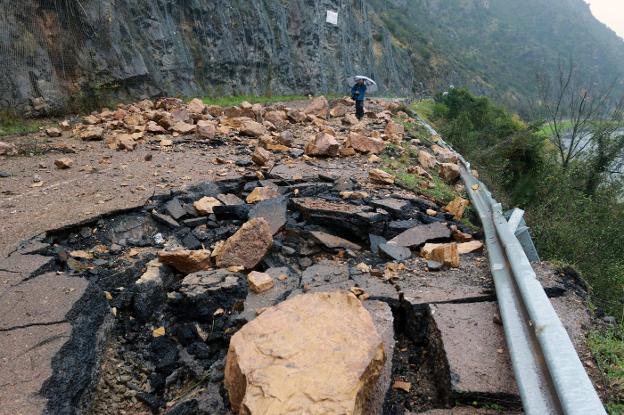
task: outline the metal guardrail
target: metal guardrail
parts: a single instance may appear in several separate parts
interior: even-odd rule
[[[568,415],[607,415],[605,410],[580,360],[568,335],[530,264],[529,260],[512,227],[503,215],[501,204],[494,199],[485,185],[472,175],[469,163],[460,156],[460,172],[470,198],[480,217],[485,235],[491,271],[494,280],[498,305],[513,369],[525,413],[531,415],[563,414]],[[433,134],[439,136],[435,130],[423,120],[417,117],[422,124]],[[440,144],[453,149],[441,139]],[[516,217],[512,222],[518,222]]]

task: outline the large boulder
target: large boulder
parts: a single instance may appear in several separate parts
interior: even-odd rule
[[[385,129],[385,133],[389,141],[396,143],[400,143],[403,139],[405,132],[405,128],[403,125],[396,122],[391,119],[387,124]]]
[[[380,153],[384,150],[385,146],[385,142],[383,140],[376,138],[368,137],[362,134],[351,132],[347,139],[346,146],[351,147],[357,151],[363,153],[367,153],[376,154]]]
[[[439,171],[440,176],[447,182],[451,184],[455,182],[459,179],[460,175],[460,169],[458,165],[453,163],[441,163]]]
[[[329,104],[327,100],[324,96],[320,96],[310,101],[310,102],[306,107],[304,111],[306,114],[310,114],[322,118],[327,118],[329,111]]]
[[[246,269],[253,269],[264,257],[272,246],[273,238],[270,226],[264,218],[254,218],[247,222],[233,235],[222,244],[215,249],[214,258],[215,256],[217,266],[221,268],[226,268],[234,266],[242,266]]]
[[[385,362],[384,344],[375,327],[370,314],[353,294],[341,292],[302,294],[267,310],[236,333],[230,341],[225,370],[225,384],[234,412],[249,414],[271,413],[288,414],[368,414],[375,401],[377,382]]]
[[[239,131],[241,135],[253,137],[259,137],[267,133],[266,128],[261,124],[247,117],[238,117],[236,118],[227,118],[221,122],[223,125],[227,126]]]
[[[319,133],[313,137],[309,140],[305,147],[305,153],[309,156],[328,156],[333,157],[337,156],[340,145],[336,140],[334,136],[326,133]]]

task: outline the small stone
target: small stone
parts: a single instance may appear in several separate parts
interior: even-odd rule
[[[70,158],[64,157],[66,158],[62,158],[55,160],[55,166],[59,169],[70,169],[73,164],[73,160]]]
[[[329,249],[348,249],[356,251],[362,250],[360,246],[352,242],[342,238],[322,232],[318,231],[313,231],[309,233],[314,239]]]
[[[100,127],[88,127],[84,132],[80,133],[80,136],[81,140],[86,141],[98,141],[103,140],[104,136],[104,129]]]
[[[374,154],[373,154],[368,158],[368,162],[371,163],[377,163],[381,161],[381,158]]]
[[[386,126],[384,132],[390,141],[396,143],[400,143],[403,139],[405,132],[405,127],[401,124],[397,123],[392,120],[390,120]]]
[[[457,244],[458,253],[461,255],[471,253],[482,249],[484,244],[480,241],[475,241],[477,240],[473,241]]]
[[[391,185],[394,184],[395,180],[395,176],[392,175],[382,170],[378,169],[373,169],[369,171],[369,179],[374,182],[383,184],[387,184]]]
[[[446,266],[454,268],[459,268],[460,262],[458,250],[456,243],[450,243],[448,244],[439,244],[429,251],[429,253],[425,246],[421,252],[421,254],[426,258],[441,263]]]
[[[392,388],[396,390],[401,390],[407,393],[409,393],[411,389],[411,383],[398,380],[393,383]]]
[[[166,333],[165,327],[161,327],[163,326],[157,328],[152,331],[152,336],[155,338],[161,337],[165,335]]]
[[[428,260],[427,262],[427,266],[428,270],[432,272],[436,272],[442,270],[444,266],[445,265],[441,263],[433,260]]]
[[[195,125],[189,124],[183,121],[180,121],[176,123],[171,127],[172,132],[173,131],[182,134],[188,134],[195,131],[198,127]]]
[[[252,271],[247,277],[249,287],[252,291],[256,293],[260,293],[265,292],[273,288],[274,284],[274,280],[269,274],[261,272]]]
[[[64,120],[59,123],[60,128],[64,131],[70,131],[71,129],[71,125],[69,121],[68,120]]]
[[[434,217],[438,215],[438,212],[432,209],[427,209],[426,212],[427,215]]]
[[[273,244],[273,238],[271,230],[266,220],[262,218],[254,218],[246,223],[233,235],[217,248],[215,246],[215,256],[217,267],[224,268],[235,265],[243,266],[247,269],[252,269],[262,260]]]

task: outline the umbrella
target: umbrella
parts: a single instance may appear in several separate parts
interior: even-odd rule
[[[378,86],[376,82],[370,78],[365,76],[361,76],[357,75],[359,76],[353,76],[348,78],[347,80],[350,86],[352,86],[356,84],[358,80],[362,79],[364,80],[366,85],[367,85],[367,92],[375,92],[378,90]]]

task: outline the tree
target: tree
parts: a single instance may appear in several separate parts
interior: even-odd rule
[[[539,92],[539,100],[533,114],[538,114],[542,121],[548,124],[551,130],[550,138],[557,150],[559,159],[563,167],[566,171],[572,162],[599,146],[603,146],[604,151],[608,147],[613,150],[607,143],[612,141],[611,136],[621,125],[623,119],[624,99],[614,100],[615,81],[603,91],[599,91],[588,84],[582,84],[579,80],[574,62],[570,59],[565,65],[561,59],[554,75],[545,73],[538,74],[537,81]],[[604,153],[598,165],[610,164],[614,161],[618,154]]]

